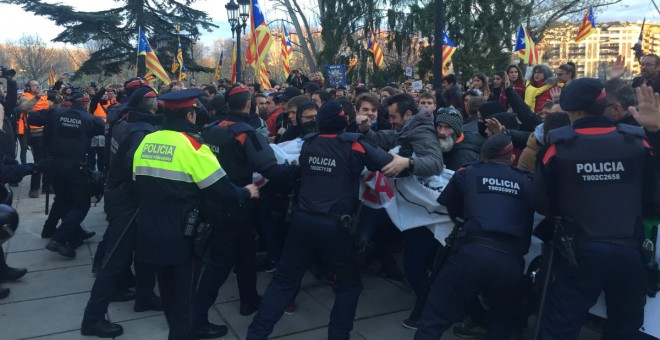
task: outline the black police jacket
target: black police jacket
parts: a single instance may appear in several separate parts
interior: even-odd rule
[[[477,236],[500,241],[508,245],[508,250],[515,254],[522,255],[527,253],[530,243],[532,230],[534,209],[532,203],[532,179],[526,171],[514,168],[508,164],[478,162],[460,169],[454,174],[438,199],[439,203],[447,207],[449,213],[452,218],[461,217],[465,220],[465,226],[469,236]]]
[[[150,113],[137,111],[130,111],[122,124],[126,127],[121,129],[121,134],[118,129],[114,131],[113,140],[118,144],[109,164],[107,186],[108,189],[114,189],[122,186],[130,193],[137,195],[136,189],[132,177],[132,173],[133,157],[144,136],[156,130],[158,125],[162,123],[163,115],[155,115]]]
[[[302,168],[302,177],[299,195],[299,209],[307,212],[324,214],[331,213],[340,215],[352,213],[358,203],[359,183],[360,175],[365,166],[372,171],[378,171],[392,160],[392,156],[383,150],[361,138],[361,134],[343,132],[338,134],[321,134],[315,133],[305,136],[300,155],[299,162]]]
[[[616,126],[606,117],[588,117],[577,120],[573,125],[551,131],[549,135],[550,145],[544,154],[535,177],[535,204],[538,211],[546,215],[558,215],[564,217],[568,225],[574,227],[578,240],[585,241],[595,240],[631,246],[639,249],[643,235],[642,217],[652,213],[655,188],[654,162],[651,149],[641,128],[623,124]]]
[[[248,122],[249,117],[245,114],[239,112],[231,111],[227,115],[219,116],[216,120],[205,127],[202,133],[202,138],[216,156],[231,181],[237,185],[242,186],[252,183],[253,172],[257,172],[270,180],[290,182],[300,177],[300,168],[294,165],[284,164],[278,165],[274,153],[265,137],[256,131]]]
[[[104,125],[102,120],[82,110],[71,107],[72,108],[66,108],[46,110],[30,112],[27,119],[27,124],[35,126],[44,126],[45,143],[48,155],[56,159],[67,159],[77,161],[81,161],[88,150],[92,136],[104,134]]]

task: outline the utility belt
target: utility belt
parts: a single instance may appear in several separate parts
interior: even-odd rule
[[[467,244],[475,245],[491,249],[497,251],[501,253],[507,254],[515,256],[523,256],[520,253],[520,247],[512,242],[511,241],[499,240],[494,238],[479,236],[474,236],[469,234],[465,236],[465,238],[462,244],[469,245]]]
[[[202,259],[206,251],[208,245],[208,241],[211,234],[212,226],[210,223],[202,222],[200,218],[199,210],[195,208],[186,214],[184,227],[182,232],[184,237],[188,240],[195,255],[198,259]]]
[[[358,211],[351,213],[343,214],[331,213],[333,212],[326,213],[303,211],[302,212],[327,220],[335,224],[341,229],[346,231],[352,235],[354,234],[357,220]]]

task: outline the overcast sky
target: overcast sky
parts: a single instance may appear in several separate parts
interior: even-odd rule
[[[25,12],[17,5],[8,5],[0,4],[0,12],[5,21],[0,30],[0,42],[17,39],[23,34],[39,34],[43,40],[49,41],[57,36],[63,30],[48,19]],[[631,21],[642,20],[645,15],[648,21],[660,21],[660,16],[649,0],[624,0],[619,3],[598,11],[596,15],[596,21],[626,20]],[[224,6],[227,1],[209,0],[199,0],[191,7],[208,12],[212,19],[220,28],[210,33],[204,31],[200,41],[205,44],[210,44],[215,40],[221,38],[230,38],[231,34],[227,20],[227,15]],[[111,1],[66,0],[51,0],[47,2],[62,2],[84,11],[93,11],[107,9],[115,3]],[[268,12],[270,5],[268,0],[260,0],[267,20],[272,20]],[[655,0],[660,4],[660,0]]]

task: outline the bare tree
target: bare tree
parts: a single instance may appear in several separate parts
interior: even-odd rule
[[[44,41],[37,35],[23,35],[15,42],[7,42],[7,52],[14,60],[15,64],[24,74],[27,78],[39,80],[43,82],[48,76],[51,66],[56,59],[56,54],[53,48],[47,47]]]
[[[297,45],[307,62],[310,71],[314,72],[318,70],[317,58],[315,57],[319,54],[320,48],[318,41],[316,43],[314,38],[315,30],[311,25],[308,18],[313,12],[313,17],[317,17],[321,14],[308,8],[302,8],[297,0],[274,0],[276,9],[288,13],[291,21],[287,22],[293,25],[298,36],[297,44],[292,41],[292,45]],[[318,10],[320,7],[317,3],[315,8]]]

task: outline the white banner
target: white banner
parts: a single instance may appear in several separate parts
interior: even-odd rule
[[[384,177],[380,172],[372,172],[365,169],[362,174],[360,197],[364,204],[372,208],[385,208],[394,225],[402,231],[422,226],[430,228],[437,240],[444,244],[445,239],[453,228],[453,224],[448,215],[445,207],[437,203],[437,199],[449,181],[454,172],[450,170],[444,170],[442,174],[425,178],[414,176],[393,179]],[[660,322],[660,298],[647,298],[645,309],[645,318],[642,331],[655,337],[660,337]],[[298,160],[303,140],[298,139],[291,141],[276,145],[271,144],[279,163],[290,163]],[[532,237],[529,253],[524,257],[527,264],[536,257],[541,255],[541,248],[542,242],[537,237]],[[597,303],[591,308],[590,313],[606,318],[606,310],[604,297],[602,294]],[[255,183],[261,186],[268,182],[263,177],[255,173]],[[542,219],[541,215],[535,214],[535,225]],[[656,255],[656,259],[660,264],[660,250]],[[660,242],[660,234],[656,243]]]

